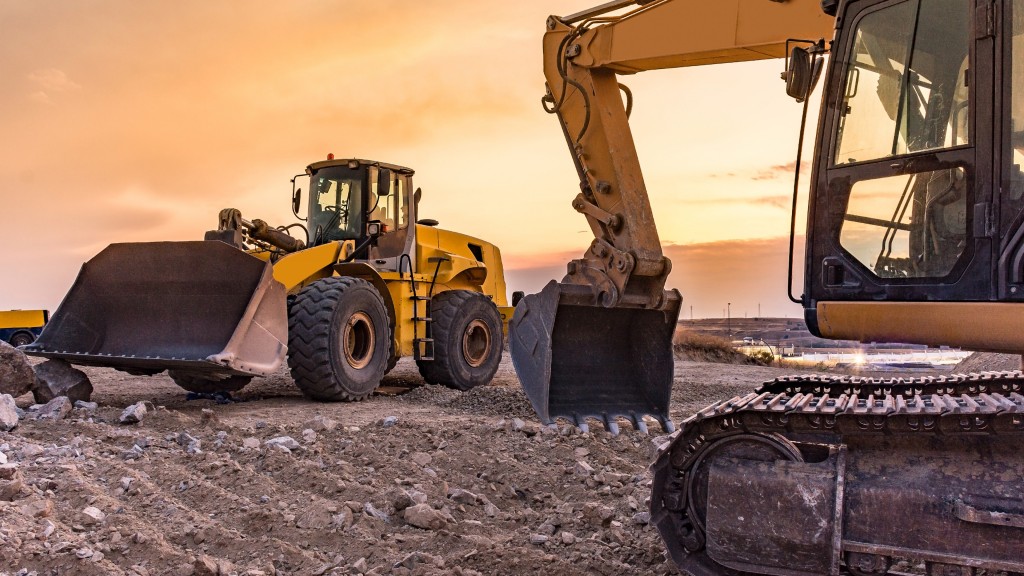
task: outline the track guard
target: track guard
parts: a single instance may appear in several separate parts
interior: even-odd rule
[[[552,281],[539,293],[526,296],[517,306],[509,327],[510,352],[523,389],[542,422],[549,425],[557,418],[566,418],[586,431],[586,418],[598,418],[612,434],[618,432],[617,418],[622,417],[631,421],[636,429],[646,431],[643,415],[653,415],[668,432],[674,429],[668,413],[674,366],[671,344],[681,302],[677,292],[669,292],[662,310],[624,307],[606,308],[595,305],[590,287]]]

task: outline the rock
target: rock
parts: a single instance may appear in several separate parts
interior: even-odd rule
[[[259,449],[261,444],[258,438],[252,437],[245,437],[242,442],[242,447],[245,449]]]
[[[11,463],[0,465],[0,480],[12,480],[17,473],[18,469],[18,465]]]
[[[563,531],[560,535],[560,539],[564,545],[573,545],[576,541],[575,535],[569,532]]]
[[[577,462],[575,466],[574,473],[578,476],[588,477],[594,473],[594,468],[586,462],[581,460]]]
[[[448,498],[459,504],[474,505],[481,501],[479,496],[471,492],[457,488],[450,491],[448,495]]]
[[[130,449],[123,452],[122,455],[123,459],[127,461],[136,460],[140,458],[144,455],[144,451],[141,447],[136,444],[134,444]]]
[[[12,430],[18,425],[20,419],[13,396],[6,394],[0,394],[0,431],[4,432]]]
[[[387,513],[376,508],[370,502],[366,502],[363,507],[364,513],[381,521],[388,522],[390,518]]]
[[[64,396],[59,396],[50,400],[40,407],[36,417],[42,420],[58,420],[63,419],[72,411],[72,403],[68,397]]]
[[[366,559],[361,557],[356,561],[352,564],[352,568],[356,573],[360,574],[364,574],[368,571],[368,567]]]
[[[426,494],[415,490],[409,490],[403,491],[394,499],[392,505],[396,511],[401,511],[406,509],[413,505],[426,503],[428,498]]]
[[[36,376],[24,353],[5,342],[0,341],[0,394],[7,394],[15,398],[23,395],[31,391],[35,383]]]
[[[28,516],[36,518],[45,518],[52,515],[54,508],[54,504],[52,500],[48,499],[39,499],[37,500],[33,500],[22,505],[21,508],[22,513]]]
[[[303,441],[308,444],[315,443],[317,439],[317,434],[313,429],[307,428],[302,431]]]
[[[46,360],[35,367],[35,384],[32,390],[35,401],[41,404],[46,403],[60,396],[66,396],[73,402],[78,401],[89,402],[93,387],[87,375],[82,371],[75,368],[65,360]]]
[[[398,567],[402,567],[410,570],[414,570],[419,566],[433,566],[439,568],[443,568],[445,564],[443,557],[433,555],[420,551],[416,551],[408,554],[400,561],[393,566]]]
[[[514,418],[512,422],[512,430],[518,432],[523,431],[526,425],[524,421],[518,418]]]
[[[103,523],[106,517],[106,516],[102,511],[97,508],[92,506],[88,506],[79,513],[78,520],[79,523],[85,526],[91,526]]]
[[[416,464],[422,467],[424,467],[430,464],[433,458],[428,454],[423,452],[415,452],[409,456],[409,459]]]
[[[122,413],[119,418],[119,422],[122,424],[133,424],[141,422],[147,413],[147,409],[144,402],[139,402],[127,407]]]
[[[444,515],[427,504],[417,504],[404,510],[404,518],[407,523],[415,527],[431,530],[438,530],[446,527],[446,521]]]
[[[203,553],[194,561],[192,574],[196,576],[227,576],[235,571],[234,565],[230,562],[224,559],[212,557]]]
[[[532,534],[530,537],[530,543],[537,545],[543,545],[548,541],[549,537],[545,535],[541,534]]]
[[[269,448],[277,448],[279,447],[287,449],[287,451],[297,450],[301,448],[301,446],[296,440],[289,436],[281,436],[270,439],[263,443]]]
[[[84,411],[88,413],[94,413],[98,408],[98,403],[89,401],[75,400],[73,406],[75,409],[79,409]]]
[[[608,526],[614,517],[614,510],[607,506],[592,502],[584,505],[583,510],[583,515],[595,525],[604,526]]]
[[[5,453],[1,452],[0,453],[0,465],[5,465],[8,463],[8,459]]]
[[[651,516],[649,512],[641,512],[633,515],[633,520],[634,524],[639,525],[646,525],[650,523]]]
[[[127,492],[130,488],[133,481],[132,477],[125,476],[120,478],[120,485],[123,491]]]
[[[8,480],[0,480],[0,500],[5,502],[17,500],[26,496],[28,490],[24,483],[23,479],[20,475],[13,476]]]
[[[352,526],[355,520],[355,518],[352,512],[348,507],[343,508],[336,514],[331,517],[331,523],[336,526],[344,530]]]
[[[394,426],[398,423],[398,418],[395,416],[388,416],[383,418],[381,422],[381,426],[386,428]]]
[[[330,418],[321,415],[317,415],[305,426],[308,428],[318,432],[330,432],[336,429],[338,422]]]

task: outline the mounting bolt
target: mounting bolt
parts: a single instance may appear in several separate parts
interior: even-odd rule
[[[608,182],[603,180],[599,180],[596,185],[596,189],[598,193],[603,194],[610,194],[612,190],[611,184]]]
[[[571,58],[577,56],[581,53],[582,49],[580,44],[573,44],[567,48],[566,53],[567,57]]]

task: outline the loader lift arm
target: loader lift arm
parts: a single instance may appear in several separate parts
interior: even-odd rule
[[[587,219],[595,239],[582,258],[570,262],[561,283],[552,282],[539,294],[526,296],[510,326],[510,348],[523,388],[544,423],[563,416],[585,429],[587,417],[601,419],[610,430],[617,430],[616,417],[624,417],[643,430],[642,415],[654,415],[668,431],[674,427],[667,416],[673,369],[671,341],[681,305],[681,294],[664,286],[672,265],[663,252],[628,121],[633,96],[617,76],[650,70],[784,57],[788,40],[830,38],[835,20],[824,12],[818,0],[728,0],[701,2],[694,0],[614,1],[564,18],[549,16],[543,47],[547,92],[542,104],[559,119],[579,177],[581,190],[571,205]],[[634,9],[618,15],[608,14],[633,5]]]

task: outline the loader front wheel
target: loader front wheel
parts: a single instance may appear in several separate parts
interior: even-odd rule
[[[252,376],[244,376],[240,375],[227,377],[222,379],[212,379],[206,378],[190,373],[171,370],[167,373],[175,383],[186,391],[203,394],[210,394],[218,392],[234,392],[242,389],[252,380]]]
[[[503,346],[501,317],[494,303],[483,294],[462,290],[442,292],[431,300],[430,308],[432,337],[434,341],[434,360],[417,360],[420,373],[428,383],[437,384],[464,391],[490,382],[497,370]]]
[[[385,370],[390,353],[389,348],[390,334],[387,311],[383,299],[371,283],[361,279],[345,277],[331,277],[316,281],[300,291],[292,304],[289,319],[289,365],[293,378],[305,396],[322,401],[356,401],[365,399],[378,387]]]

